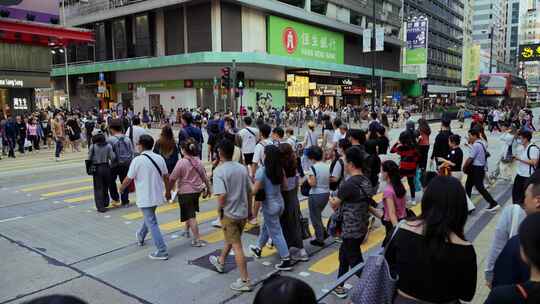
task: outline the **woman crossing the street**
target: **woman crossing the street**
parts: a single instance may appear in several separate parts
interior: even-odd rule
[[[101,213],[106,212],[106,208],[109,204],[109,189],[112,177],[111,174],[110,162],[116,157],[112,147],[106,140],[105,136],[101,130],[94,130],[92,140],[93,143],[90,148],[88,153],[89,157],[88,158],[96,168],[93,177],[94,198],[97,211]]]
[[[202,192],[204,198],[211,196],[211,185],[206,173],[205,169],[201,161],[198,157],[199,153],[197,143],[191,137],[187,140],[181,143],[181,147],[183,158],[177,162],[170,176],[169,181],[172,186],[175,182],[177,183],[178,201],[180,208],[180,221],[186,223],[186,236],[189,236],[189,229],[193,234],[193,239],[191,243],[192,247],[203,247],[207,243],[201,240],[195,213],[199,212],[199,199]]]
[[[400,134],[398,142],[391,148],[390,153],[397,153],[400,157],[400,171],[401,177],[406,177],[409,187],[411,198],[411,204],[416,206],[415,193],[415,176],[417,167],[418,155],[411,132],[405,131]]]

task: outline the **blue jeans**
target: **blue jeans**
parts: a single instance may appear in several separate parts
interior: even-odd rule
[[[265,245],[271,236],[273,243],[276,247],[281,258],[286,258],[290,257],[288,247],[283,234],[280,222],[280,217],[283,212],[284,208],[283,201],[280,202],[264,201],[262,205],[262,211],[264,220],[260,234],[258,240],[258,247],[261,248]]]
[[[148,233],[149,229],[154,242],[159,254],[167,254],[167,247],[164,241],[158,224],[157,219],[155,214],[156,206],[152,207],[139,208],[143,214],[143,222],[141,227],[138,233],[141,238],[144,239]]]
[[[60,157],[60,153],[62,152],[63,148],[63,141],[61,140],[55,140],[56,146],[55,153],[55,157],[58,158]]]

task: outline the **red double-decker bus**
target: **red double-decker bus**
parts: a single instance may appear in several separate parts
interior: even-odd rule
[[[468,87],[469,95],[469,105],[474,108],[485,109],[497,107],[499,108],[508,106],[513,108],[516,107],[521,108],[527,106],[527,85],[526,80],[508,73],[494,73],[490,74],[480,74],[477,80],[470,82]]]

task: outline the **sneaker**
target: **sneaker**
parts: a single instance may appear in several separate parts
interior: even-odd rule
[[[333,294],[337,296],[338,298],[343,299],[347,297],[348,295],[347,290],[343,287],[339,286],[341,287],[337,287],[333,290]]]
[[[244,292],[249,292],[252,290],[251,285],[249,281],[245,281],[240,278],[237,279],[237,280],[230,285],[230,287],[232,290]]]
[[[333,239],[335,243],[339,244],[343,243],[343,241],[341,237],[334,237],[334,239]]]
[[[190,238],[190,234],[189,230],[187,230],[181,233],[182,238],[183,237],[186,238]]]
[[[207,244],[208,243],[202,240],[197,240],[193,239],[191,243],[191,246],[194,247],[205,247]]]
[[[138,231],[136,233],[137,245],[140,247],[144,246],[144,239],[142,238],[141,237]]]
[[[292,260],[289,258],[285,259],[282,259],[280,263],[275,265],[275,269],[283,271],[288,271],[292,270],[293,267]]]
[[[486,208],[486,211],[491,212],[496,212],[499,208],[500,210],[500,205],[496,204],[497,205],[490,206]]]
[[[309,256],[305,250],[301,251],[303,250],[299,251],[295,254],[291,256],[292,259],[296,261],[300,261],[305,262],[309,261]]]
[[[212,226],[217,228],[221,228],[222,227],[221,222],[222,221],[218,218],[212,222]]]
[[[154,252],[150,254],[149,255],[148,257],[153,260],[168,260],[168,255],[169,254],[165,253]]]
[[[56,157],[55,160],[56,162],[60,162],[60,158],[58,157]]]
[[[256,258],[261,258],[262,254],[262,250],[256,246],[252,245],[250,245],[249,248],[250,250]]]
[[[310,243],[312,246],[323,247],[325,246],[325,243],[323,241],[315,240],[311,240]]]
[[[117,200],[112,200],[111,203],[112,207],[118,207],[120,206],[120,202]]]
[[[209,257],[209,261],[214,267],[218,273],[224,273],[224,265],[219,262],[219,257],[212,255],[210,256]]]
[[[416,206],[417,204],[416,200],[415,199],[411,199],[411,201],[409,203],[410,206]]]
[[[257,226],[258,224],[257,218],[252,218],[254,219],[251,219],[248,223],[253,226]]]

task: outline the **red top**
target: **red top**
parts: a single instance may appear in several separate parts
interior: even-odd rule
[[[408,177],[415,176],[416,172],[417,164],[419,157],[417,150],[413,147],[403,145],[396,143],[390,150],[391,153],[396,153],[401,156],[400,165],[400,173],[402,177]]]

